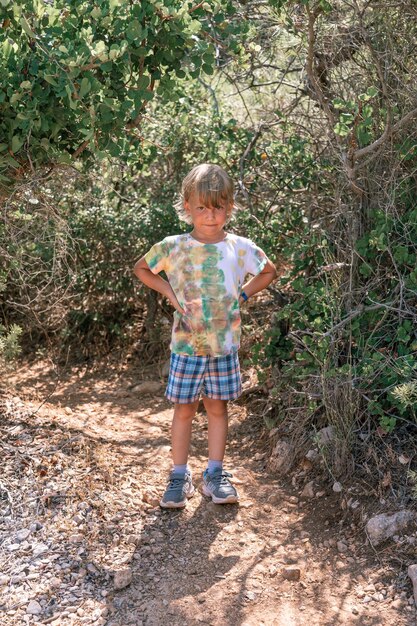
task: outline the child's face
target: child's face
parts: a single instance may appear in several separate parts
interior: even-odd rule
[[[200,198],[195,194],[191,194],[189,200],[184,202],[184,207],[186,211],[190,216],[195,229],[201,233],[214,236],[222,231],[232,207],[229,203],[225,201],[218,207],[207,206],[201,202]]]

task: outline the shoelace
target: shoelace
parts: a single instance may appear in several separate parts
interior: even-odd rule
[[[168,488],[171,489],[178,489],[182,487],[184,482],[185,482],[185,478],[173,478],[168,481]]]
[[[231,473],[226,471],[222,471],[222,473],[220,474],[211,475],[210,478],[212,480],[216,483],[222,485],[226,485],[230,484],[228,478],[233,477]]]

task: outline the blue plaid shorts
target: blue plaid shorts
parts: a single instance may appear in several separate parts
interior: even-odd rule
[[[169,377],[165,394],[168,399],[175,403],[185,404],[194,402],[202,395],[212,399],[231,400],[238,398],[242,392],[239,361],[237,351],[227,355],[218,357],[206,356],[190,356],[171,353]]]

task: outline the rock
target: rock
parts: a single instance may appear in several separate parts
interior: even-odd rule
[[[312,462],[315,462],[319,457],[319,452],[315,449],[310,449],[305,456],[306,459]]]
[[[384,595],[381,593],[376,593],[372,595],[372,599],[377,602],[380,602],[384,600]]]
[[[278,568],[276,566],[272,565],[269,568],[269,573],[271,577],[275,577],[278,572]]]
[[[19,550],[20,548],[20,544],[18,543],[12,543],[14,544],[10,544],[7,546],[7,550],[10,552],[13,552]]]
[[[398,457],[399,464],[406,465],[410,462],[410,458],[402,454]]]
[[[96,576],[100,573],[98,568],[92,563],[88,563],[86,567],[89,574]]]
[[[170,360],[169,360],[165,362],[162,368],[162,369],[161,373],[164,378],[168,378],[170,369]]]
[[[40,544],[35,544],[32,549],[33,549],[33,556],[36,557],[37,557],[45,553],[49,550],[48,546],[46,544],[38,543]]]
[[[289,442],[283,440],[279,440],[276,444],[271,454],[268,464],[268,468],[273,472],[278,472],[286,466],[288,466],[293,449]]]
[[[142,497],[143,501],[149,504],[154,507],[156,507],[159,505],[160,499],[156,492],[152,490],[146,488],[143,492]]]
[[[42,608],[40,604],[35,600],[31,600],[28,605],[26,609],[26,613],[32,615],[40,615],[42,612]]]
[[[391,515],[382,514],[375,516],[368,521],[366,525],[366,531],[372,545],[376,545],[398,533],[400,531],[406,528],[408,524],[416,519],[416,513],[408,510],[403,510]]]
[[[300,568],[296,567],[286,567],[282,569],[282,576],[287,580],[294,581],[298,581],[300,578],[301,573]]]
[[[256,600],[256,593],[252,591],[248,591],[245,593],[245,597],[249,600],[254,601],[252,600]]]
[[[18,542],[20,542],[24,541],[28,538],[31,533],[30,529],[22,529],[16,533],[16,538]]]
[[[411,579],[413,585],[414,599],[416,605],[417,607],[417,564],[413,564],[408,567],[408,575]]]
[[[120,590],[126,587],[131,583],[133,574],[131,568],[127,568],[119,570],[114,572],[114,590]]]
[[[9,583],[10,577],[6,575],[0,575],[0,587],[3,586],[7,585]]]
[[[342,487],[341,483],[335,481],[332,488],[335,493],[340,493],[342,491]]]
[[[391,604],[392,607],[396,609],[401,609],[404,607],[404,603],[402,599],[398,598],[394,600],[393,601]]]
[[[299,502],[299,498],[296,496],[292,496],[292,495],[286,498],[287,502],[288,502],[292,504],[298,504]]]
[[[334,427],[330,425],[318,431],[317,436],[318,443],[321,445],[329,443],[334,440],[335,436],[335,431]]]
[[[308,472],[312,470],[313,466],[313,462],[305,458],[301,461],[301,468],[304,472]]]
[[[20,573],[15,575],[11,577],[10,582],[13,584],[17,584],[21,582],[26,579],[26,574],[23,572]]]
[[[315,497],[314,486],[314,481],[310,481],[305,485],[303,490],[301,494],[301,497],[308,498],[313,498]]]
[[[248,500],[241,502],[239,502],[239,508],[249,508],[253,506],[253,502]],[[215,509],[216,511],[218,510],[216,509]]]
[[[84,537],[81,533],[76,533],[69,536],[68,541],[71,543],[79,543],[83,541]]]
[[[338,552],[343,553],[347,551],[348,550],[348,546],[342,541],[338,541],[336,545],[337,545],[337,548]]]
[[[159,391],[161,387],[161,383],[158,381],[146,381],[134,386],[131,390],[136,393],[143,394],[155,393]]]

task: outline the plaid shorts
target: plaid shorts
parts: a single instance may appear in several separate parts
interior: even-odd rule
[[[188,356],[171,353],[169,377],[165,396],[174,403],[186,404],[198,400],[201,394],[211,399],[230,400],[238,398],[242,392],[238,353],[236,352],[227,355],[218,357],[206,356]]]

